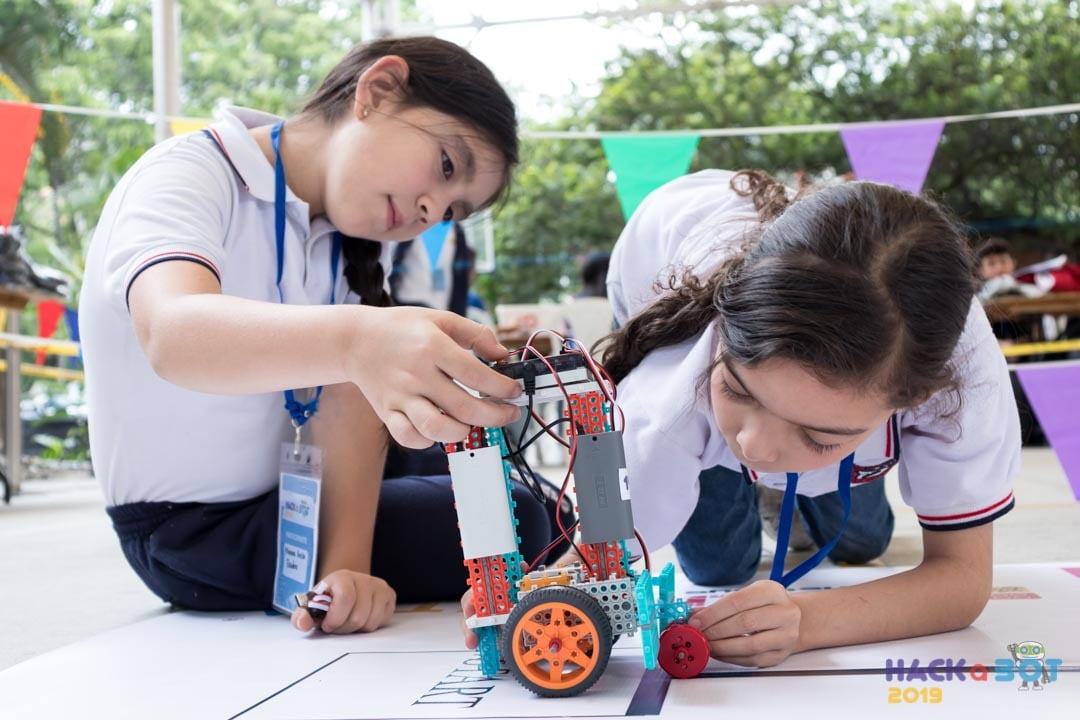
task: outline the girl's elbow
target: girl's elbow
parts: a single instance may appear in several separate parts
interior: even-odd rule
[[[957,623],[955,627],[950,629],[962,629],[970,626],[980,617],[988,602],[990,595],[989,589],[986,593],[979,593],[977,597],[969,598],[960,608],[957,613]]]
[[[989,576],[983,583],[982,579],[966,588],[963,595],[956,604],[952,619],[953,623],[949,630],[956,630],[965,628],[971,625],[980,617],[990,598],[992,590],[992,581]]]
[[[164,343],[152,337],[141,344],[151,368],[156,375],[166,381],[175,384],[177,380],[175,368],[175,360],[173,354],[166,348]]]
[[[170,341],[172,334],[159,315],[155,320],[136,324],[136,335],[140,346],[151,368],[156,375],[170,383],[179,384],[180,372],[178,367],[179,361],[175,346]]]

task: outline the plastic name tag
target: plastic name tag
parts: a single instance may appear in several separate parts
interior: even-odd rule
[[[447,283],[446,274],[443,269],[439,268],[433,269],[431,274],[432,288],[435,291],[441,292],[447,290]]]
[[[282,444],[280,456],[279,511],[273,607],[289,616],[296,609],[295,594],[304,593],[314,586],[317,563],[319,508],[321,485],[321,450],[315,446],[287,442]]]

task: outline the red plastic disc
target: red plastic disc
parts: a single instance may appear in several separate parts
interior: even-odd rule
[[[661,668],[674,678],[694,678],[703,671],[709,661],[709,649],[707,640],[700,630],[685,624],[675,624],[670,626],[660,635],[658,661]]]

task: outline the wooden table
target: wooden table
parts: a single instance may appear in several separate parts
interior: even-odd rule
[[[1013,320],[1023,316],[1040,315],[1067,315],[1073,317],[1080,317],[1080,292],[1052,292],[1040,297],[1008,296],[997,297],[988,302],[984,306],[990,321]]]

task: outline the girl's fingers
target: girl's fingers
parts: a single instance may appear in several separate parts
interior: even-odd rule
[[[753,609],[770,605],[787,598],[786,591],[781,585],[772,581],[758,581],[746,587],[736,590],[725,595],[712,604],[692,614],[690,624],[702,630]]]
[[[478,392],[482,395],[507,400],[515,399],[523,393],[518,381],[498,372],[486,364],[478,360],[470,353],[452,346],[453,350],[440,355],[437,361],[438,367],[447,375],[469,388]]]
[[[347,624],[339,628],[339,632],[345,633],[357,631],[372,631],[378,626],[369,627],[370,623],[378,618],[373,618],[375,597],[374,589],[362,583],[356,595],[352,610]]]
[[[701,629],[708,640],[715,641],[762,633],[789,625],[795,620],[792,609],[775,605],[770,605],[745,611]]]
[[[733,662],[732,658],[739,658],[744,659],[755,658],[770,652],[790,649],[793,644],[791,634],[781,630],[772,630],[747,636],[733,637],[718,640],[714,640],[709,643],[711,655],[716,658],[728,662]]]
[[[387,412],[383,420],[391,436],[402,446],[414,449],[423,449],[432,446],[432,440],[427,438],[418,431],[405,413],[398,410],[392,410]]]
[[[499,404],[474,397],[444,376],[426,385],[428,389],[423,395],[416,394],[402,398],[398,410],[404,414],[413,429],[423,438],[440,442],[457,442],[466,437],[471,426],[500,427],[518,416],[520,412],[516,406]],[[388,427],[395,436],[397,428],[391,428],[388,421]]]
[[[444,377],[428,385],[428,391],[424,393],[435,405],[449,416],[469,426],[500,427],[518,418],[522,412],[517,406],[476,397],[450,379],[450,377]]]
[[[293,627],[302,632],[308,632],[315,628],[316,623],[305,608],[299,607],[292,612],[290,620]]]
[[[350,620],[356,600],[356,593],[353,581],[343,575],[330,574],[325,581],[329,586],[328,594],[333,598],[329,610],[321,623],[321,628],[324,632],[331,633],[337,632]]]
[[[463,423],[445,413],[441,412],[437,404],[425,397],[419,396],[413,396],[404,399],[401,409],[417,432],[426,439],[441,442],[457,442],[466,437],[469,431],[469,425]]]
[[[475,608],[472,601],[472,595],[473,591],[470,589],[462,596],[461,603],[462,608],[461,625],[464,636],[466,648],[470,650],[476,649],[479,643],[477,634],[470,628],[466,625],[466,619],[475,615]]]
[[[487,327],[453,313],[439,313],[435,322],[454,342],[463,348],[474,351],[482,357],[490,361],[502,359],[507,355],[507,349],[497,341],[493,332]]]
[[[390,623],[396,610],[396,593],[391,593],[389,597],[386,599],[383,614],[383,620],[381,624],[385,625]]]
[[[723,657],[714,654],[712,657],[723,662],[746,667],[770,667],[778,664],[790,656],[790,652],[786,650],[777,650],[764,653],[760,655]]]

